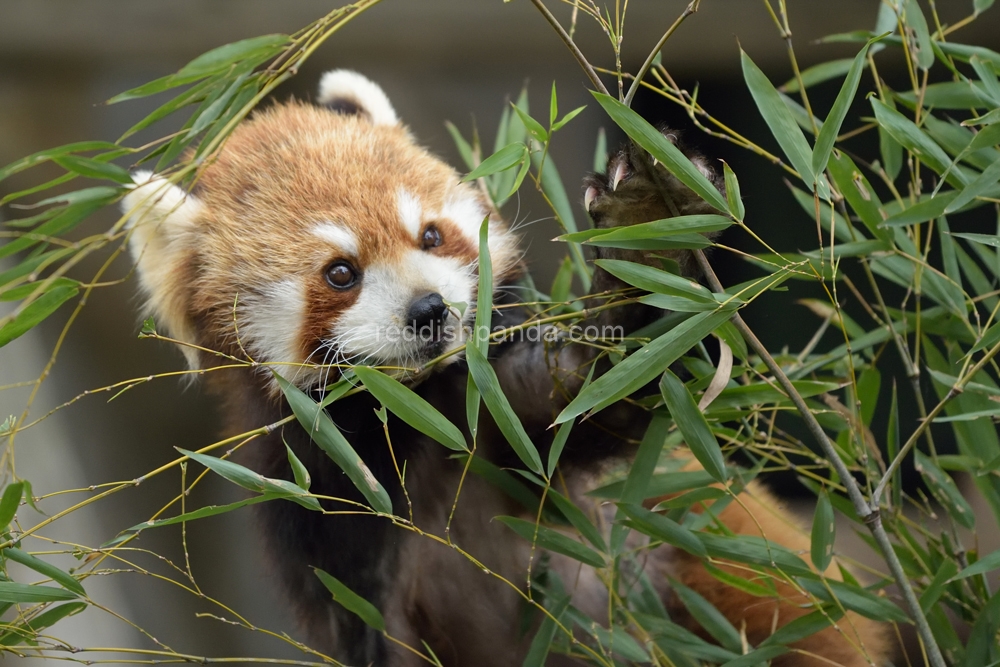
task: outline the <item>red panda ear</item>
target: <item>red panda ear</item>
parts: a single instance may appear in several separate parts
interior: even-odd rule
[[[376,125],[397,125],[399,120],[384,91],[376,84],[365,77],[353,71],[341,69],[328,72],[320,79],[318,103],[336,112],[348,115],[358,115],[366,118]]]
[[[128,225],[130,229],[129,244],[141,285],[148,298],[148,306],[159,326],[169,332],[172,337],[187,343],[196,344],[194,328],[190,321],[187,305],[190,276],[188,270],[195,245],[195,231],[203,206],[197,198],[163,178],[146,171],[139,171],[133,174],[134,187],[122,200],[122,209],[129,218]],[[182,347],[190,368],[198,368],[197,352],[189,347]]]

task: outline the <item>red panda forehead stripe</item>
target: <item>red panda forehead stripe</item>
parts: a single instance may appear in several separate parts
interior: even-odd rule
[[[343,224],[332,222],[323,222],[314,226],[312,231],[315,236],[324,241],[332,245],[343,255],[347,257],[356,257],[359,255],[360,247],[359,239],[349,227]]]

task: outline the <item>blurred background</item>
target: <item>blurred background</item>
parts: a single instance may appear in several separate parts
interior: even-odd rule
[[[549,87],[557,81],[561,113],[586,103],[589,109],[557,135],[552,152],[582,221],[581,177],[592,168],[597,129],[610,125],[587,92],[588,83],[570,54],[528,0],[385,0],[334,36],[275,97],[309,98],[322,71],[336,67],[355,68],[381,84],[417,137],[434,152],[461,166],[443,122],[451,119],[468,137],[475,126],[489,147],[504,104],[527,85],[533,110],[547,109]],[[0,164],[58,144],[91,139],[112,140],[164,100],[157,98],[107,106],[101,103],[115,94],[174,71],[199,54],[221,44],[266,33],[296,31],[338,4],[315,0],[174,0],[170,2],[123,2],[119,0],[0,0]],[[196,384],[160,379],[138,386],[108,402],[113,392],[84,397],[16,438],[18,475],[33,481],[35,496],[73,487],[82,491],[45,499],[39,508],[49,516],[94,494],[85,487],[137,477],[176,457],[173,447],[199,448],[218,439],[212,399]],[[234,614],[180,587],[143,573],[144,568],[183,579],[164,559],[184,568],[180,530],[172,527],[144,533],[119,574],[87,579],[88,593],[108,609],[92,609],[59,625],[55,634],[76,646],[157,648],[152,637],[178,651],[191,655],[309,658],[276,639],[198,613],[232,619]],[[140,318],[133,279],[94,291],[64,341],[58,338],[71,310],[66,308],[37,330],[0,350],[0,419],[22,413],[34,386],[7,387],[40,377],[57,348],[58,357],[32,404],[29,418],[36,418],[88,390],[183,367],[181,356],[164,343],[137,340]],[[776,84],[791,77],[786,45],[762,4],[743,0],[703,0],[700,11],[688,19],[663,51],[663,63],[681,85],[700,85],[700,103],[736,130],[776,151],[743,83],[739,62],[740,44]],[[187,536],[192,568],[206,596],[224,602],[254,625],[299,637],[262,561],[249,511],[191,523]],[[815,246],[815,229],[784,187],[779,168],[695,130],[682,111],[643,91],[633,105],[649,120],[681,129],[688,144],[727,161],[740,178],[750,225],[782,251]],[[29,543],[28,549],[72,549],[73,544],[97,545],[149,517],[177,493],[181,480],[172,472],[95,503],[50,526],[43,534],[62,544]],[[801,68],[829,59],[854,56],[856,44],[816,44],[826,34],[873,28],[879,0],[788,1],[794,44]],[[549,240],[559,232],[543,202],[525,188],[505,213],[523,226],[531,269],[540,288],[547,291],[563,249]],[[632,0],[626,20],[623,68],[634,72],[665,29],[684,9],[687,0]],[[766,341],[798,349],[819,323],[805,308],[775,310],[766,296],[745,315]],[[614,66],[607,37],[582,16],[576,39],[595,65]],[[992,15],[955,34],[963,42],[999,49],[1000,38]],[[188,500],[193,506],[237,500],[237,489],[212,477]],[[751,277],[753,270],[728,256],[717,255],[718,272],[726,285]],[[38,168],[0,183],[0,197],[58,174]],[[880,73],[906,87],[905,62],[887,51],[880,55]],[[953,23],[971,12],[972,2],[938,3],[942,21]],[[179,128],[183,113],[130,140],[135,146]],[[810,97],[819,109],[828,110],[840,80],[817,88]],[[78,234],[100,233],[118,217],[115,211],[95,215]],[[77,277],[90,277],[108,255],[79,266]],[[131,267],[123,257],[112,266],[111,278],[126,278]],[[568,20],[570,8],[553,0],[549,4],[560,19]],[[726,237],[726,242],[743,248],[743,239]],[[23,214],[0,209],[0,218]],[[61,565],[79,565],[68,555]],[[622,140],[612,133],[609,147]]]

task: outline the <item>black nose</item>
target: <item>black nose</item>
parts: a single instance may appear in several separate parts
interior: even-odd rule
[[[442,324],[448,313],[448,309],[439,293],[429,293],[415,299],[411,304],[407,315],[410,325],[418,332],[426,328],[436,328]]]

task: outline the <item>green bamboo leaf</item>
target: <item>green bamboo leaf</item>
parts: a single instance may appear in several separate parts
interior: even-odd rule
[[[934,496],[945,508],[953,519],[962,526],[969,529],[973,529],[975,525],[975,516],[971,507],[962,495],[955,483],[947,474],[936,465],[930,457],[917,450],[914,456],[914,467],[922,476]]]
[[[986,604],[979,609],[967,641],[964,667],[977,667],[981,665],[989,665],[995,662],[996,648],[996,635],[1000,625],[1000,593],[994,593]]]
[[[5,290],[0,290],[0,301],[15,301],[23,299],[29,296],[45,284],[46,280],[41,280],[29,283]],[[43,294],[57,288],[64,287],[79,288],[80,282],[64,277],[60,277],[50,281],[48,285],[44,287]]]
[[[783,546],[756,536],[742,535],[726,536],[703,532],[697,533],[710,557],[768,567],[777,567],[787,573],[801,577],[800,581],[810,578],[815,578],[815,574],[801,558]]]
[[[19,644],[33,639],[41,630],[54,625],[61,620],[71,615],[78,613],[89,605],[85,602],[72,602],[51,608],[11,628],[0,637],[0,645],[8,646],[14,644]]]
[[[511,143],[498,151],[479,164],[476,168],[461,180],[465,182],[473,180],[513,168],[515,166],[520,165],[527,156],[527,149],[522,143]]]
[[[12,175],[59,157],[77,153],[95,151],[111,151],[126,150],[131,151],[131,149],[124,149],[116,144],[102,141],[87,141],[72,143],[41,151],[15,161],[0,169],[0,182]]]
[[[207,506],[172,517],[144,522],[128,528],[124,533],[134,533],[142,530],[178,524],[227,513],[246,506],[273,500],[289,498],[291,494],[283,493],[265,493],[228,504]],[[102,545],[102,547],[108,547],[113,541]]]
[[[531,164],[531,160],[524,160],[521,164],[510,190],[504,195],[505,199],[513,195],[521,186],[530,168]]]
[[[572,284],[573,272],[573,263],[571,258],[567,256],[563,258],[559,268],[556,273],[550,292],[550,298],[552,302],[559,303],[564,303],[569,299],[569,295]]]
[[[40,585],[33,585],[4,581],[0,581],[0,603],[25,603],[25,604],[72,600],[78,598],[77,594],[66,589]]]
[[[989,8],[994,4],[994,0],[973,0],[974,10],[975,14],[977,15],[982,12]]]
[[[971,182],[957,194],[945,210],[944,213],[951,213],[960,209],[968,204],[977,197],[984,196],[1000,179],[1000,160],[997,160],[981,173],[981,175]]]
[[[917,39],[916,60],[920,68],[927,70],[933,65],[935,58],[930,34],[925,16],[916,0],[906,0],[904,20],[909,27],[914,30]]]
[[[877,238],[888,241],[892,238],[887,230],[879,228],[884,219],[882,213],[882,205],[870,183],[853,162],[845,153],[839,152],[828,161],[827,168],[837,187],[871,233]]]
[[[748,653],[724,663],[719,667],[755,667],[759,665],[766,665],[771,660],[788,652],[789,649],[781,646],[773,646],[769,645],[755,649]]]
[[[14,482],[7,485],[4,489],[2,497],[0,497],[0,531],[6,530],[9,525],[14,518],[19,507],[23,493],[24,485],[22,482]]]
[[[646,499],[651,480],[665,443],[671,423],[662,413],[654,413],[645,433],[619,492],[616,496],[622,504],[639,506]],[[611,552],[615,555],[621,554],[629,531],[623,521],[625,514],[620,506],[616,512],[614,523],[611,528]]]
[[[910,206],[892,215],[878,226],[883,227],[895,227],[916,224],[932,220],[941,216],[950,208],[959,195],[959,191],[946,191]]]
[[[883,126],[879,123],[878,131],[880,146],[880,153],[882,160],[884,170],[891,181],[895,181],[901,171],[902,165],[902,147]],[[885,100],[890,109],[895,109],[895,104],[891,95],[887,95]],[[884,4],[880,7],[888,7],[888,5]],[[874,46],[881,46],[879,43]]]
[[[761,70],[757,67],[746,53],[741,48],[741,59],[744,78],[759,111],[791,164],[810,188],[814,190],[811,165],[811,150],[804,136],[777,91]]]
[[[946,586],[958,572],[958,566],[954,560],[944,560],[941,566],[935,574],[934,577],[924,590],[920,597],[920,605],[925,614],[929,612],[933,606],[937,603],[944,591]]]
[[[995,106],[1000,106],[1000,81],[998,81],[997,74],[994,70],[991,65],[975,54],[970,59],[970,64],[973,68],[980,79],[987,95]]]
[[[944,150],[911,121],[896,110],[892,109],[875,97],[871,97],[871,103],[878,123],[900,144],[912,152],[938,174],[944,174],[951,162]],[[954,169],[948,172],[947,181],[956,187],[967,185],[969,179],[960,171]]]
[[[982,574],[985,574],[1000,568],[1000,550],[991,553],[983,557],[954,575],[949,581],[954,581]]]
[[[601,553],[608,553],[608,547],[600,531],[581,509],[574,504],[570,499],[550,488],[546,494],[546,498],[552,501],[559,511],[580,533],[588,541]]]
[[[473,347],[467,347],[466,354],[470,373],[483,400],[497,425],[520,459],[529,469],[538,474],[544,474],[542,464],[537,450],[525,431],[520,421],[500,387],[496,374],[483,353]]]
[[[314,441],[348,476],[352,482],[378,513],[392,514],[392,504],[387,492],[353,448],[336,427],[325,410],[303,392],[276,373],[273,374],[298,421]]]
[[[469,451],[464,437],[457,427],[453,424],[432,405],[420,396],[396,380],[381,372],[365,366],[355,366],[354,371],[365,387],[378,401],[408,425],[452,450]]]
[[[121,184],[131,185],[133,181],[131,176],[127,170],[112,163],[100,160],[74,155],[64,155],[53,158],[53,162],[67,170],[87,178],[111,180]]]
[[[75,287],[63,286],[50,290],[26,306],[9,321],[0,328],[0,347],[4,346],[33,328],[56,311],[61,305],[78,294],[79,290]]]
[[[479,242],[477,300],[473,334],[467,342],[467,348],[477,348],[485,358],[488,353],[489,334],[492,321],[492,301],[493,293],[492,261],[489,252],[489,218],[485,217],[481,224],[479,232]],[[477,434],[481,394],[471,373],[467,380],[466,405],[466,415],[470,433],[474,442]]]
[[[546,469],[546,473],[550,479],[555,472],[559,459],[567,441],[572,429],[573,423],[574,422],[570,421],[559,426],[550,448]]]
[[[932,107],[936,109],[967,110],[971,108],[988,108],[992,106],[989,94],[981,83],[966,79],[961,81],[951,81],[932,84],[928,85],[921,99],[925,107]],[[916,105],[917,97],[913,92],[899,93],[898,98],[912,106]]]
[[[191,83],[205,77],[197,73],[181,77],[176,74],[167,75],[118,94],[106,101],[105,104],[110,105],[119,103],[125,101],[151,96],[170,89]]]
[[[854,59],[847,58],[829,61],[815,65],[800,72],[802,82],[807,89],[820,83],[845,75],[851,68]],[[779,91],[790,94],[799,92],[800,88],[798,78],[793,77],[780,87]]]
[[[606,132],[602,126],[598,131],[597,139],[595,144],[594,167],[594,172],[603,172],[607,167],[608,153]]]
[[[543,128],[541,124],[530,116],[527,112],[516,105],[512,104],[513,109],[524,125],[529,135],[541,142],[549,141],[549,133]]]
[[[296,485],[304,491],[308,491],[311,485],[311,477],[308,471],[302,462],[295,454],[289,445],[285,442],[287,457],[288,461],[293,473],[293,477]]]
[[[712,292],[692,279],[682,277],[672,273],[644,265],[622,260],[605,259],[607,260],[596,260],[595,264],[627,283],[644,290],[678,296],[702,302],[711,303],[716,301],[715,296]]]
[[[818,496],[813,521],[811,535],[811,559],[819,572],[825,572],[831,561],[835,536],[836,526],[833,508],[828,494],[825,490]]]
[[[670,589],[681,601],[698,624],[725,648],[738,654],[742,652],[743,643],[740,634],[726,618],[716,607],[697,592],[675,579],[671,579]]]
[[[951,235],[957,237],[962,238],[968,241],[975,243],[993,247],[1000,248],[1000,235],[996,235],[969,233],[964,233],[952,232]]]
[[[894,379],[893,384],[892,401],[888,421],[886,437],[888,460],[893,461],[900,450],[900,434],[897,387]],[[890,482],[892,508],[902,508],[902,476],[901,467],[897,467]]]
[[[674,373],[667,369],[663,374],[660,384],[661,394],[671,415],[684,437],[687,444],[704,469],[718,482],[724,483],[728,477],[722,452],[715,437],[698,407],[696,402],[684,384]]]
[[[554,133],[563,127],[579,114],[586,109],[586,105],[583,105],[572,110],[566,114],[551,126],[551,133]]]
[[[276,55],[291,43],[290,36],[282,34],[271,34],[242,40],[213,49],[195,58],[177,72],[176,76],[180,78],[195,76],[205,76],[216,73],[241,60],[262,61],[272,55]]]
[[[550,98],[550,105],[549,126],[551,127],[555,122],[558,115],[558,109],[556,87],[555,81],[553,81]]]
[[[475,169],[472,148],[462,135],[458,128],[450,121],[446,121],[445,125],[463,161],[469,170]]]
[[[846,78],[830,112],[818,134],[812,156],[812,172],[813,178],[818,180],[825,170],[835,142],[851,104],[855,98],[869,48],[875,40],[871,40],[863,47],[855,57]]]
[[[85,596],[86,592],[78,580],[68,573],[51,564],[32,555],[20,549],[12,547],[3,550],[3,556],[51,579],[65,588],[81,596]]]
[[[607,228],[596,228],[559,236],[560,240],[571,242],[592,242],[596,241],[646,239],[684,235],[709,233],[726,229],[733,224],[732,218],[710,214],[681,216],[642,223],[625,227]]]
[[[704,558],[707,554],[705,547],[694,532],[664,515],[652,512],[637,505],[619,504],[619,508],[628,518],[623,524],[652,538],[677,547],[700,558]]]
[[[550,608],[552,617],[546,615],[541,622],[521,667],[544,667],[552,643],[558,629],[557,620],[562,623],[562,618],[571,601],[570,597],[562,596],[553,601],[550,596],[545,606]]]
[[[801,640],[823,630],[842,617],[844,612],[834,606],[828,609],[816,610],[793,620],[782,626],[760,643],[759,647],[770,647],[776,645],[786,646],[790,644]]]
[[[631,109],[612,97],[598,93],[591,92],[611,118],[631,139],[664,165],[667,170],[708,203],[722,213],[728,212],[728,205],[726,200],[698,168],[671,142],[659,131],[643,119]]]
[[[356,615],[367,625],[380,632],[385,632],[385,622],[383,616],[375,606],[351,590],[343,583],[323,570],[313,567],[316,575],[332,595],[334,600],[347,610]]]
[[[821,580],[801,577],[797,580],[802,587],[822,601],[835,604],[839,602],[845,608],[856,612],[867,618],[882,621],[893,621],[907,624],[912,622],[904,611],[887,598],[878,596],[866,589],[831,579]]]
[[[258,493],[285,495],[288,499],[314,511],[318,511],[322,509],[317,499],[309,496],[305,490],[294,484],[285,480],[268,478],[234,462],[183,449],[177,448],[180,453],[200,463],[229,481],[245,489]]]
[[[732,316],[733,308],[720,308],[710,312],[698,313],[635,352],[597,379],[566,406],[556,418],[555,423],[559,424],[570,420],[588,411],[596,412],[641,388],[659,375],[671,364],[712,331]]]
[[[553,529],[538,525],[533,522],[509,516],[499,516],[495,518],[511,529],[527,541],[537,544],[538,547],[562,554],[580,562],[599,568],[604,567],[606,560],[597,552],[583,544]]]
[[[741,197],[739,183],[735,174],[726,162],[723,161],[724,177],[728,207],[730,213],[736,220],[743,221],[745,214],[745,207]]]

